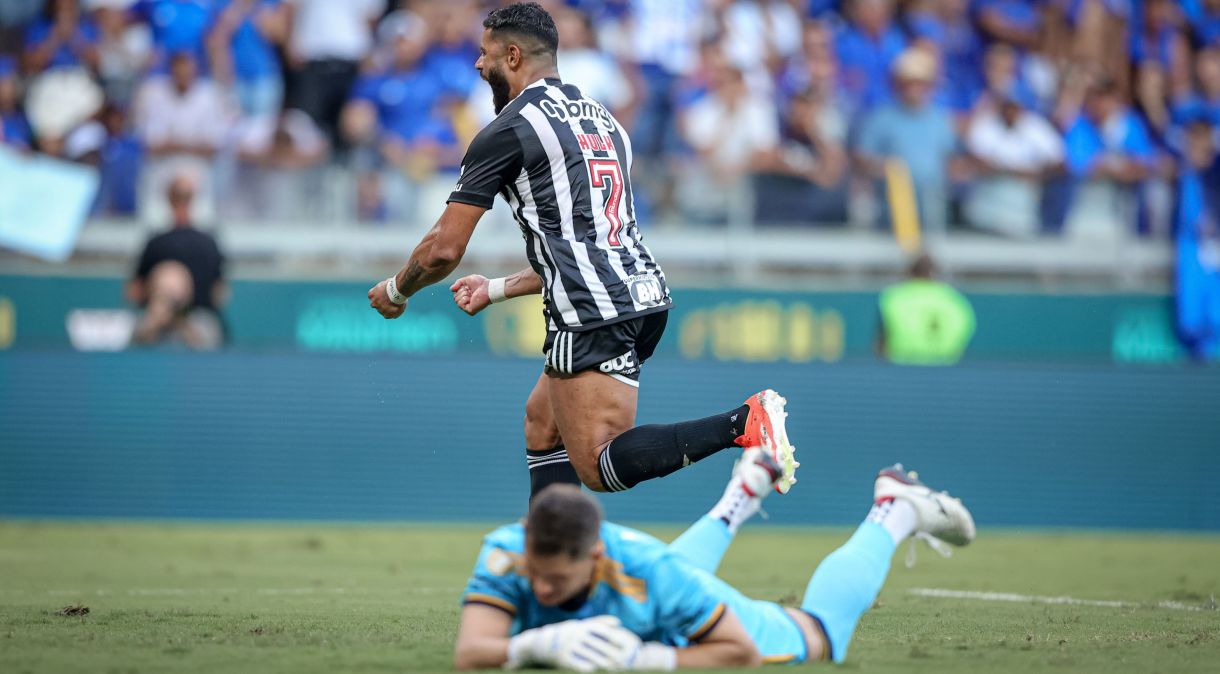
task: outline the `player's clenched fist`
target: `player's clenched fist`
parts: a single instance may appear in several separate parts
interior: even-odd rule
[[[403,314],[406,308],[407,298],[398,293],[396,288],[391,287],[392,276],[371,288],[367,294],[370,302],[370,306],[376,310],[386,319],[392,319],[397,318]]]
[[[450,287],[455,304],[463,311],[472,316],[488,306],[491,302],[488,291],[489,281],[486,277],[479,275],[470,275],[459,279]]]

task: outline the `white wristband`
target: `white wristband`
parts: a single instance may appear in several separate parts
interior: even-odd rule
[[[527,631],[515,636],[510,639],[507,651],[507,658],[501,667],[506,670],[516,670],[521,669],[531,664],[533,657],[532,649],[534,635]]]
[[[494,304],[504,301],[508,298],[505,292],[506,278],[502,277],[501,278],[491,279],[488,282],[488,294],[490,302]]]
[[[387,279],[386,288],[386,292],[389,300],[393,303],[399,305],[403,305],[407,303],[408,297],[400,293],[397,287],[396,275],[393,275]]]
[[[677,667],[677,649],[673,647],[654,642],[647,642],[642,644],[633,662],[629,664],[629,669],[636,671],[674,671]]]

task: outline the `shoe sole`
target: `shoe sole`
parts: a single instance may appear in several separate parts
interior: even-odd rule
[[[771,426],[775,436],[771,440],[774,445],[772,457],[781,468],[782,472],[780,477],[775,483],[775,490],[781,494],[786,494],[797,481],[795,477],[795,471],[800,464],[795,459],[795,447],[790,444],[786,431],[785,422],[787,415],[785,408],[787,400],[773,390],[767,389],[759,394],[761,407],[771,420]]]

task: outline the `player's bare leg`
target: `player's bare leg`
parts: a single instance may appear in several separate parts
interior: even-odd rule
[[[557,446],[562,442],[551,405],[548,382],[549,378],[545,375],[540,375],[526,403],[524,423],[524,433],[527,446],[532,448],[545,449]]]
[[[531,482],[530,499],[547,486],[557,483],[580,484],[580,480],[570,463],[555,420],[550,396],[549,379],[546,375],[541,375],[526,403],[524,425],[527,461]]]
[[[634,427],[638,394],[637,388],[619,378],[591,370],[572,375],[548,373],[552,408],[571,463],[584,484],[595,491],[624,491],[645,480],[662,477],[729,447],[761,447],[770,454],[784,472],[775,489],[783,493],[795,482],[793,449],[784,430],[784,399],[769,389],[752,396],[740,407],[710,417],[671,424],[657,424]]]
[[[572,466],[583,483],[593,491],[609,491],[603,484],[599,473],[598,458],[612,440],[634,426],[638,396],[637,388],[596,371],[586,371],[573,375],[543,375],[549,386],[549,394],[555,421]]]

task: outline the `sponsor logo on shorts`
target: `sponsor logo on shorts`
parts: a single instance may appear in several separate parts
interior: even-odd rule
[[[638,369],[638,365],[635,360],[635,355],[632,350],[617,357],[602,362],[599,366],[601,372],[609,374],[634,374]]]

